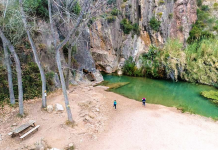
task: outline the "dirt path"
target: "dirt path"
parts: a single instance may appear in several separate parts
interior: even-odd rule
[[[74,143],[77,150],[160,150],[176,150],[180,149],[183,150],[202,150],[217,150],[218,144],[218,123],[206,118],[195,115],[183,114],[174,108],[169,108],[164,106],[147,104],[145,109],[139,102],[124,97],[114,93],[104,91],[104,87],[79,86],[70,90],[69,94],[69,98],[73,116],[77,124],[74,128],[69,127],[64,123],[67,119],[66,112],[60,113],[54,112],[50,114],[40,108],[41,106],[41,100],[25,103],[25,110],[29,115],[25,118],[20,118],[16,117],[18,110],[12,108],[4,110],[4,114],[0,116],[0,133],[3,139],[0,143],[0,149],[3,150],[27,150],[38,141],[43,138],[51,148],[52,147],[63,149],[70,143]],[[10,138],[7,134],[16,127],[30,120],[35,120],[40,126],[40,130],[23,141],[19,140],[19,138]],[[55,105],[53,104],[59,103],[64,106],[63,95],[59,94],[62,92],[58,92],[48,98],[48,104]],[[114,98],[118,101],[117,111],[112,107]],[[16,122],[17,126],[11,126]]]
[[[104,93],[104,95],[108,100],[107,104],[110,109],[112,116],[109,121],[110,122],[107,131],[100,135],[97,140],[87,142],[80,150],[161,150],[206,150],[204,149],[213,150],[217,150],[218,146],[218,124],[211,120],[207,118],[202,117],[195,115],[183,114],[174,108],[169,108],[164,106],[148,104],[145,108],[138,102],[113,93]],[[115,112],[112,108],[113,99],[116,99],[118,103],[118,108]]]

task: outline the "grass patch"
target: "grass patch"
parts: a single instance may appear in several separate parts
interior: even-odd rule
[[[106,86],[110,88],[106,91],[111,91],[111,90],[119,88],[128,84],[130,83],[128,82],[119,82],[115,83],[110,83]]]
[[[190,106],[185,105],[181,105],[181,104],[177,106],[174,106],[178,109],[176,110],[179,110],[183,113],[187,112],[191,114],[195,114],[195,113]]]
[[[76,126],[76,122],[75,121],[71,122],[68,120],[65,122],[66,125],[72,128],[74,128]]]
[[[110,87],[106,90],[108,91],[112,91],[111,90],[119,88],[126,85],[130,83],[131,82],[123,82],[109,83],[109,81],[104,81],[100,83],[95,85],[94,87],[99,86],[103,86]]]
[[[218,92],[216,91],[205,91],[201,92],[201,95],[206,98],[208,99],[215,104],[217,104],[218,106]]]
[[[28,116],[28,115],[29,114],[24,112],[24,115],[18,114],[17,115],[18,118],[24,118]]]
[[[109,83],[109,81],[103,81],[95,85],[94,86],[94,87],[99,86],[107,86]]]

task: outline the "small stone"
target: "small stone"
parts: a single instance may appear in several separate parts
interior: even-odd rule
[[[98,113],[100,111],[97,107],[96,110]]]
[[[13,126],[17,126],[17,124],[15,123],[13,124],[11,125]]]
[[[59,150],[61,149],[53,148],[51,149],[49,150]]]
[[[89,117],[93,119],[93,117],[94,119],[96,115],[93,113],[89,113]]]
[[[53,109],[53,106],[52,105],[48,105],[47,107],[47,111],[48,113],[52,113]]]
[[[8,134],[10,137],[13,133],[14,132],[9,132]]]
[[[70,142],[69,147],[73,147],[74,145],[75,144],[71,143]]]
[[[57,103],[55,105],[55,110],[58,111],[63,111],[64,109],[62,105]]]
[[[0,133],[0,141],[4,140],[2,139],[2,135]]]

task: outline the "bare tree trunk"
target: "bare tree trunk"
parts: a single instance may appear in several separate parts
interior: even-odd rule
[[[13,56],[16,63],[16,67],[17,75],[18,83],[19,99],[19,114],[23,116],[24,114],[23,99],[23,94],[22,79],[22,73],[21,68],[20,61],[13,46],[10,42],[5,36],[0,27],[0,35],[3,43],[5,43],[8,47],[10,51]]]
[[[25,29],[27,33],[30,44],[31,44],[32,50],[34,54],[34,58],[37,65],[40,71],[41,78],[42,84],[42,107],[45,108],[47,107],[46,96],[45,97],[46,85],[46,79],[45,75],[44,70],[42,67],[39,59],[38,56],[35,44],[33,41],[33,40],[28,29],[27,24],[25,13],[23,9],[22,2],[22,0],[19,0],[20,4],[20,9],[22,17],[22,20],[24,24]]]
[[[68,115],[68,119],[70,122],[74,122],[71,111],[69,104],[68,96],[66,87],[65,82],[64,76],[61,63],[60,55],[60,51],[58,50],[56,50],[56,60],[58,68],[58,69],[60,76],[61,81],[62,89],[64,95],[66,110]]]
[[[61,63],[60,54],[60,50],[57,46],[57,41],[55,37],[55,34],[53,26],[51,11],[51,4],[50,0],[48,0],[49,15],[51,28],[52,36],[53,34],[54,43],[56,51],[56,60],[58,68],[59,74],[60,74],[62,89],[64,95],[65,105],[68,117],[68,119],[70,122],[74,122],[71,111],[68,98],[65,82],[65,81],[62,68]]]
[[[66,88],[69,89],[69,77],[70,71],[72,60],[72,47],[68,49],[68,64],[66,78]]]
[[[66,72],[67,70],[66,75],[66,88],[68,91],[69,87],[69,79],[70,69],[68,69],[72,66],[70,65],[71,63],[71,55],[72,49],[70,48],[68,48],[68,65],[67,63],[68,66]],[[69,0],[67,0],[66,5],[66,9],[69,10],[65,13],[67,13],[67,20],[69,24],[70,22],[70,12],[69,11],[70,3],[73,3]],[[67,26],[68,27],[68,31],[69,31],[69,27]]]
[[[12,75],[12,71],[9,59],[9,56],[6,44],[3,42],[3,46],[5,58],[6,67],[7,67],[8,78],[9,92],[10,98],[10,102],[13,106],[15,103],[15,98],[14,94],[13,85],[12,78],[13,80]]]

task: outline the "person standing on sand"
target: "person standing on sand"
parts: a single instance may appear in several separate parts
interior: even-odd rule
[[[146,98],[144,98],[143,97],[142,102],[145,107]]]
[[[112,106],[115,107],[116,110],[116,108],[117,103],[115,99],[114,101],[114,105]]]

